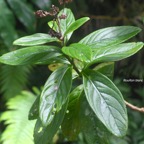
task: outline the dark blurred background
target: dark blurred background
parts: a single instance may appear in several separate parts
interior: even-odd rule
[[[84,16],[88,16],[92,19],[74,33],[70,41],[70,42],[79,41],[83,37],[93,31],[98,29],[107,27],[112,26],[131,25],[139,27],[143,30],[137,36],[129,41],[144,41],[144,0],[72,0],[74,1],[66,6],[69,8],[71,8],[77,19]],[[58,1],[56,0],[0,0],[0,55],[1,54],[20,48],[11,44],[16,39],[20,37],[40,32],[48,33],[49,28],[46,23],[52,18],[36,18],[34,14],[35,11],[40,9],[45,10],[49,10],[52,4],[58,5]],[[10,98],[14,97],[18,94],[23,90],[27,90],[31,91],[33,86],[40,88],[45,82],[50,72],[48,69],[47,65],[43,66],[9,66],[0,64],[0,115],[7,109],[5,104]],[[131,57],[115,63],[114,81],[117,86],[121,91],[125,99],[131,103],[140,107],[144,106],[144,50],[138,51],[138,53]],[[129,123],[129,127],[127,135],[125,139],[125,143],[138,144],[144,144],[144,113],[136,112],[128,108]],[[143,81],[141,82],[124,82],[123,79],[138,79]],[[5,128],[1,122],[0,136]],[[82,144],[81,140],[76,143]],[[60,143],[64,143],[63,138]]]

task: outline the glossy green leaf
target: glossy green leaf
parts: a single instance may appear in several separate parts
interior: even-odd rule
[[[28,47],[21,49],[10,52],[1,56],[0,58],[0,62],[6,64],[12,65],[16,65],[33,64],[38,63],[42,64],[43,62],[45,63],[47,62],[48,64],[53,62],[57,62],[55,61],[60,60],[59,58],[62,54],[60,53],[59,48],[58,48],[54,46],[34,46],[32,47]]]
[[[65,54],[72,57],[73,58],[75,58],[81,61],[86,62],[90,62],[91,60],[92,55],[92,51],[91,48],[86,45],[81,44],[77,43],[73,44],[71,44],[71,45],[67,47],[63,47],[62,50]]]
[[[28,117],[29,121],[30,120],[38,119],[39,115],[39,108],[40,96],[37,96],[37,97],[34,102],[31,108],[30,109]]]
[[[108,47],[95,49],[93,51],[93,62],[91,63],[96,62],[101,62],[116,61],[121,60],[130,56],[134,54],[140,50],[143,46],[144,44],[141,42],[136,42],[138,43],[132,42],[134,43],[125,43],[121,44]]]
[[[7,6],[5,1],[4,0],[0,0],[0,12],[1,10],[0,15],[0,35],[7,47],[11,47],[12,46],[12,42],[16,39],[18,38],[17,31],[16,33],[15,26],[15,19],[13,14],[9,9]]]
[[[73,32],[80,27],[90,19],[89,17],[84,17],[82,18],[81,18],[72,23],[67,29],[64,35],[68,35],[66,34]]]
[[[129,39],[139,33],[141,30],[140,28],[132,26],[119,26],[115,27],[110,27],[101,29],[94,32],[93,32],[81,40],[79,43],[86,44],[92,47],[93,48],[98,48],[107,47],[109,46],[118,44],[123,42]]]
[[[57,111],[53,119],[53,120],[48,126],[44,127],[43,124],[42,124],[40,119],[37,120],[34,131],[34,140],[35,144],[49,144],[53,143],[51,142],[53,137],[56,133],[60,126],[63,120],[67,107],[67,102],[63,105],[62,109],[58,112]]]
[[[75,22],[75,19],[73,14],[71,10],[66,8],[65,8],[63,9],[62,9],[58,15],[58,17],[62,15],[63,14],[67,15],[66,16],[66,19],[59,19],[60,23],[60,27],[61,31],[59,29],[57,23],[52,21],[48,22],[48,26],[49,24],[50,28],[52,28],[57,32],[61,32],[62,36],[64,36],[64,34],[69,26],[74,22]],[[65,40],[68,41],[72,34],[72,32],[67,35]]]
[[[84,73],[83,78],[84,88],[87,99],[92,109],[95,113],[98,118],[107,128],[110,132],[116,136],[118,136],[120,137],[125,135],[127,130],[128,122],[127,118],[127,114],[125,104],[122,95],[118,89],[112,82],[111,80],[110,80],[105,76],[97,72],[91,71],[87,71],[89,72]]]
[[[55,37],[51,37],[49,34],[37,33],[29,36],[27,36],[23,37],[18,39],[13,42],[14,45],[27,46],[31,46],[43,44],[50,42],[58,41],[56,42],[60,41]]]
[[[66,65],[61,67],[52,73],[48,79],[41,94],[40,102],[40,106],[39,111],[41,120],[43,124],[43,125],[47,125],[52,121],[55,111],[59,111],[64,103],[65,103],[68,97],[68,95],[70,91],[72,83],[72,68]]]
[[[29,8],[25,2],[21,0],[17,1],[19,0],[7,0],[8,3],[16,15],[20,21],[29,31],[33,32],[35,28],[35,26],[36,20],[33,12],[31,8]]]
[[[96,67],[92,70],[97,71],[108,77],[108,78],[112,80],[113,79],[114,71],[114,62],[104,62],[106,63],[102,63],[96,66]]]
[[[82,116],[82,112],[83,110],[81,105],[82,103],[81,98],[83,91],[83,86],[81,86],[83,85],[79,86],[73,90],[69,97],[69,101],[66,115],[65,116],[64,120],[62,124],[62,130],[64,134],[68,139],[72,141],[76,139],[81,130],[82,125],[84,124],[84,120]]]
[[[39,65],[44,64],[54,64],[58,63],[69,64],[69,63],[66,58],[62,55],[59,54],[61,53],[55,52],[51,53],[50,53],[45,56],[41,59],[36,62],[35,64],[41,64]]]
[[[61,19],[60,22],[60,27],[62,31],[62,34],[63,36],[69,26],[74,22],[75,22],[75,19],[73,14],[71,10],[66,8],[65,8],[62,10],[61,11],[59,14],[60,17],[61,14],[65,14],[66,15],[66,19]],[[69,37],[72,35],[70,34],[67,36]]]
[[[57,24],[56,21],[49,21],[48,24],[48,26],[52,29],[57,32],[59,32],[59,29]]]

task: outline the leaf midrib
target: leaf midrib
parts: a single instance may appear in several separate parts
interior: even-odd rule
[[[97,87],[96,87],[95,86],[91,80],[89,79],[87,75],[86,75],[90,82],[94,88],[97,88],[96,89],[98,93],[102,98],[105,103],[106,103],[108,110],[109,108],[110,113],[111,111],[108,105],[107,104],[107,103],[104,99],[100,92],[98,91]],[[121,132],[118,127],[115,121],[115,125],[117,126],[117,131],[118,129],[120,134]],[[111,114],[111,116],[113,117],[114,121],[115,119],[112,113]],[[107,122],[104,122],[108,127],[109,127],[107,124]],[[104,120],[105,121],[105,118],[103,116],[102,114],[102,116]]]

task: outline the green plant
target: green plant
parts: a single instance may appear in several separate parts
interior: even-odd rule
[[[21,94],[18,95],[8,100],[7,105],[8,110],[2,113],[1,118],[0,116],[0,121],[5,121],[5,124],[8,125],[5,130],[2,134],[0,141],[1,142],[3,142],[3,144],[26,144],[24,143],[30,144],[34,144],[33,139],[33,131],[36,121],[28,121],[27,117],[32,103],[34,102],[36,96],[30,92],[26,91],[22,91]]]
[[[45,9],[49,7],[51,3],[46,0],[32,0],[28,2],[25,0],[18,1],[16,0],[1,0],[0,3],[0,11],[1,9],[0,16],[0,20],[1,18],[0,25],[0,47],[1,49],[0,54],[2,54],[17,49],[18,47],[12,45],[13,41],[18,38],[29,34],[36,33],[36,32],[38,28],[36,18],[33,13],[34,9],[36,8],[36,9],[40,8]],[[19,93],[20,93],[22,89],[26,88],[28,83],[28,77],[31,71],[32,67],[33,66],[17,66],[13,67],[8,65],[0,65],[0,90],[4,100],[8,100],[9,98],[13,97]],[[11,88],[8,87],[11,85]],[[12,85],[10,84],[13,83]]]
[[[69,45],[68,43],[73,32],[90,19],[85,17],[75,20],[74,16],[70,9],[64,8],[59,13],[59,8],[53,5],[50,12],[40,10],[36,12],[36,15],[40,17],[52,16],[54,19],[48,23],[50,29],[49,34],[45,34],[39,33],[24,37],[14,41],[14,45],[25,46],[25,47],[3,55],[0,58],[0,62],[5,64],[14,65],[41,64],[58,64],[57,68],[49,77],[45,84],[41,95],[34,103],[30,111],[29,120],[37,119],[34,131],[34,138],[35,144],[46,144],[51,143],[53,137],[59,128],[61,128],[66,137],[70,140],[75,140],[80,132],[85,136],[86,143],[94,144],[95,143],[110,143],[109,137],[113,135],[118,137],[122,137],[126,135],[128,124],[127,111],[123,97],[121,93],[112,81],[114,62],[128,57],[134,54],[142,48],[144,44],[140,42],[122,43],[141,32],[140,28],[132,26],[120,26],[101,29],[93,32],[78,42]],[[68,0],[59,2],[64,5]],[[72,84],[76,81],[76,85]],[[37,108],[36,111],[33,109]]]

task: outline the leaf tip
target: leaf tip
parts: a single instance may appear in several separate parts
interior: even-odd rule
[[[17,45],[17,41],[16,39],[13,43],[13,45]]]
[[[89,19],[90,21],[90,17],[86,17],[88,22]]]

